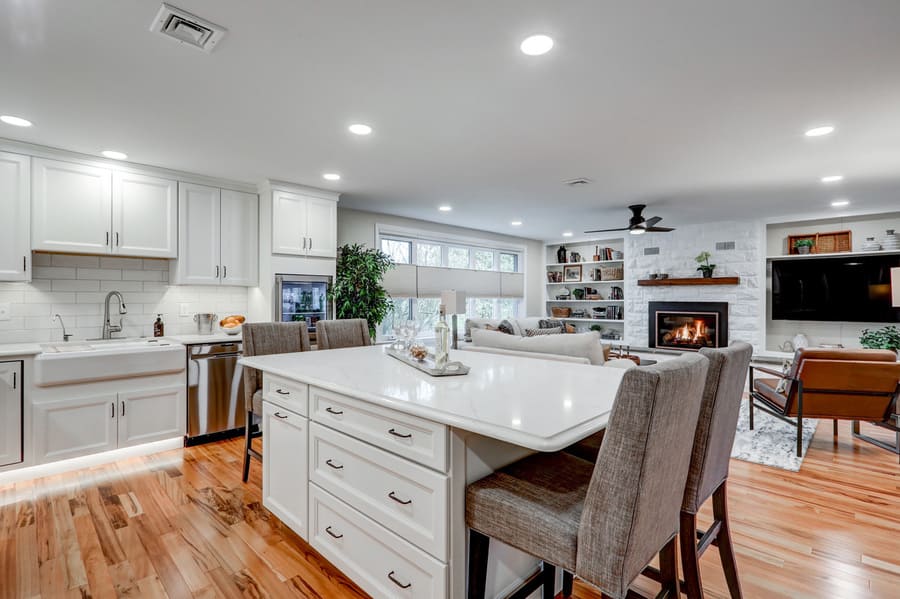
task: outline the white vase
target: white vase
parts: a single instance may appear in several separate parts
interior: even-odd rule
[[[896,234],[893,229],[887,229],[885,235],[880,239],[880,244],[884,250],[896,250],[900,249],[900,235]]]

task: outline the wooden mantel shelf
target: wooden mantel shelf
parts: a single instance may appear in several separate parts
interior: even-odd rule
[[[707,278],[695,277],[693,278],[677,278],[655,279],[643,279],[638,281],[638,286],[680,286],[691,285],[695,286],[708,285],[737,285],[740,281],[739,277],[717,277]]]

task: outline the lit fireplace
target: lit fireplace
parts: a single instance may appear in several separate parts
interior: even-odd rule
[[[721,302],[649,302],[649,347],[664,347],[683,350],[695,351],[705,347],[714,348],[727,345],[727,318],[728,310],[727,303]]]

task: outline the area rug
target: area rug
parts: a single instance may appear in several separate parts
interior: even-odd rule
[[[745,400],[742,404],[737,427],[737,432],[733,446],[731,457],[736,459],[796,472],[800,470],[803,458],[796,455],[796,427],[760,410],[755,410],[755,429],[749,430],[749,402]],[[804,457],[818,425],[818,419],[804,419],[802,450]]]

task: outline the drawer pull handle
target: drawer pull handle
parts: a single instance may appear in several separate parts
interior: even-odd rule
[[[331,536],[336,539],[341,539],[344,535],[342,534],[337,534],[333,532],[330,526],[329,526],[324,530]]]
[[[399,587],[403,589],[407,589],[407,588],[411,587],[411,583],[408,583],[404,584],[397,580],[394,576],[395,573],[396,572],[392,571],[388,574],[388,578],[395,584]]]
[[[330,467],[337,470],[343,469],[345,467],[342,465],[333,463],[331,459],[326,459],[326,464]]]
[[[327,406],[325,411],[331,414],[336,415],[342,415],[344,412],[341,410],[335,410],[331,407],[329,406],[328,408]]]
[[[275,411],[274,416],[280,419],[287,419],[290,417],[287,415],[283,415],[279,412],[276,412]]]
[[[276,393],[282,395],[290,395],[290,391],[285,391],[281,389],[276,389]]]
[[[392,435],[393,435],[397,437],[407,439],[412,437],[411,433],[402,434],[404,433],[399,433],[393,428],[391,428],[388,432]]]
[[[391,499],[398,503],[402,505],[408,505],[412,503],[412,499],[405,500],[399,499],[392,490],[388,495]]]

